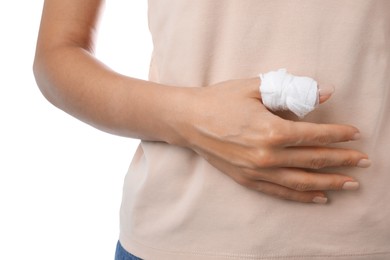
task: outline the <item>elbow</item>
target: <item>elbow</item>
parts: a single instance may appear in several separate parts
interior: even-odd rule
[[[58,107],[58,105],[56,99],[55,90],[53,84],[51,84],[49,78],[50,70],[47,68],[49,67],[46,60],[45,59],[42,54],[39,54],[39,52],[37,52],[34,59],[32,68],[34,77],[37,85],[40,91],[46,100],[47,100],[55,106]]]

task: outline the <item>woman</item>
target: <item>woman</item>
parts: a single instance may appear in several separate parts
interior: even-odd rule
[[[390,137],[389,103],[390,93],[390,2],[385,0],[309,0],[291,1],[275,0],[213,1],[149,0],[149,24],[154,46],[149,82],[117,74],[93,58],[94,34],[103,0],[46,0],[44,8],[33,71],[41,91],[48,100],[61,109],[103,131],[142,140],[126,175],[121,211],[121,229],[116,258],[123,259],[314,259],[390,259],[390,229],[390,195],[388,191],[390,162],[386,159]],[[301,121],[290,114],[270,112],[262,103],[259,88],[262,80],[256,75],[283,67],[297,75],[305,75],[335,86],[336,92],[329,101]],[[321,102],[327,100],[331,93],[322,91]]]

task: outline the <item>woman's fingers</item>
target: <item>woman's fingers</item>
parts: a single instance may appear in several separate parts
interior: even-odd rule
[[[287,187],[283,186],[277,184],[264,181],[258,181],[251,183],[250,188],[272,196],[277,197],[283,199],[306,203],[316,203],[325,204],[327,201],[326,195],[321,191],[299,191],[291,189]]]
[[[326,203],[327,200],[325,192],[329,190],[354,190],[358,188],[359,184],[354,178],[336,173],[319,173],[309,172],[303,169],[293,168],[283,168],[279,167],[255,169],[235,166],[210,154],[207,158],[209,163],[229,176],[239,184],[253,190],[265,193],[269,195],[284,199],[300,202],[305,202]]]
[[[273,163],[279,167],[291,167],[311,169],[319,169],[327,167],[360,167],[365,168],[370,166],[370,162],[367,155],[355,150],[337,148],[321,147],[291,147],[289,148],[285,148],[277,151],[277,155],[275,154]]]
[[[305,122],[297,122],[284,120],[282,125],[278,131],[283,132],[283,136],[278,136],[282,138],[278,138],[279,145],[284,147],[295,146],[321,146],[328,145],[334,143],[350,141],[357,140],[360,138],[360,133],[358,129],[352,126],[347,125],[329,124],[320,124]]]
[[[277,168],[275,169],[263,169],[257,172],[253,172],[251,176],[255,182],[258,181],[265,181],[280,185],[297,191],[316,191],[339,190],[354,190],[359,188],[359,184],[354,178],[336,173],[321,173],[309,172],[301,169],[293,168]]]

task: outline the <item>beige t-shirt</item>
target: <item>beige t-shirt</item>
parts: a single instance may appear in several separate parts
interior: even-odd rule
[[[361,188],[357,191],[341,191],[327,192],[330,202],[325,205],[299,203],[275,198],[243,187],[216,169],[191,150],[162,143],[142,141],[129,168],[124,185],[121,213],[121,229],[120,240],[125,249],[144,259],[208,259],[212,260],[229,259],[390,259],[390,0],[223,0],[149,0],[149,24],[154,46],[149,80],[169,85],[199,87],[230,79],[254,77],[261,73],[285,67],[292,74],[312,77],[320,83],[335,84],[336,90],[331,99],[303,120],[312,122],[350,124],[360,128],[362,140],[341,144],[368,153],[373,163],[369,169],[354,168],[341,171],[360,180]]]

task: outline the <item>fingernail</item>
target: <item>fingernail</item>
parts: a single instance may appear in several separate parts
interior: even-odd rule
[[[326,204],[328,199],[325,197],[324,197],[317,196],[313,198],[312,202],[320,204]]]
[[[354,134],[352,138],[352,140],[359,140],[361,138],[361,134],[358,132]]]
[[[343,190],[357,190],[359,187],[359,183],[357,182],[348,181],[347,183],[346,181],[342,187]]]
[[[357,166],[357,167],[366,168],[372,165],[370,164],[372,163],[371,160],[367,159],[362,159],[358,161]]]
[[[330,84],[326,85],[323,85],[319,86],[319,95],[322,96],[328,96],[334,93],[335,89],[333,85],[329,85]]]

